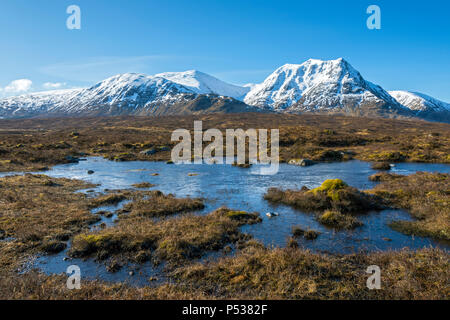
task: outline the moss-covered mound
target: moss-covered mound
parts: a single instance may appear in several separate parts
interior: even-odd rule
[[[345,182],[340,179],[330,179],[323,182],[321,186],[311,190],[305,187],[300,190],[283,190],[276,188],[270,188],[264,198],[269,201],[275,203],[283,203],[306,211],[315,212],[322,212],[326,210],[334,210],[343,213],[357,213],[380,209],[382,208],[375,196],[361,192],[355,188],[348,186]]]

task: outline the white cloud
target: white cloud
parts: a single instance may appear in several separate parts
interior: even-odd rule
[[[54,83],[50,82],[47,82],[43,84],[43,87],[47,89],[58,89],[64,86],[66,86],[66,83],[62,83],[58,82]]]
[[[30,90],[33,84],[31,80],[27,79],[19,79],[11,82],[5,87],[4,88],[0,88],[0,91],[2,91],[7,94],[16,93],[22,93],[26,92]]]

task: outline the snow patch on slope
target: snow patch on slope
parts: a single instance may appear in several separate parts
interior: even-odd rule
[[[157,74],[154,77],[160,77],[172,81],[192,90],[193,91],[198,94],[216,94],[218,95],[232,97],[236,99],[242,99],[245,94],[249,91],[249,88],[234,85],[226,83],[210,75],[194,70],[190,70],[183,72],[169,72]]]

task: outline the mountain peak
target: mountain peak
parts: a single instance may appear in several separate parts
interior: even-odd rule
[[[316,91],[319,86],[325,96],[328,92],[334,95],[348,93],[357,93],[363,91],[368,86],[357,70],[342,58],[334,60],[328,60],[310,59],[300,64],[285,64],[277,69],[262,83],[253,87],[251,91],[246,96],[244,101],[248,104],[256,106],[269,106],[274,109],[281,110],[288,108],[310,92]],[[328,89],[323,86],[328,84]]]

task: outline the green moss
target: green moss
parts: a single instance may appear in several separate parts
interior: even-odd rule
[[[334,201],[339,201],[339,195],[337,191],[345,188],[348,186],[343,180],[339,179],[328,179],[323,182],[321,186],[311,190],[308,192],[312,192],[315,196],[318,192],[326,192],[329,197]]]
[[[243,211],[229,211],[226,215],[231,218],[236,217],[241,217],[245,216],[245,217],[249,215],[247,212]]]
[[[323,213],[318,219],[319,222],[327,226],[332,227],[338,229],[352,229],[362,225],[362,223],[352,216],[343,214],[338,211],[332,210],[328,210]]]

